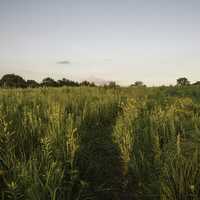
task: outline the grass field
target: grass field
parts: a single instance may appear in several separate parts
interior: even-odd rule
[[[200,86],[189,86],[180,88],[176,87],[169,87],[149,88],[145,87],[121,88],[114,89],[95,87],[76,87],[25,89],[0,89],[0,199],[5,200],[94,200],[144,200],[149,199],[154,200],[158,199],[165,200],[200,200]]]

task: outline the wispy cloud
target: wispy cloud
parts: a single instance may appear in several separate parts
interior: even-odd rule
[[[68,60],[61,60],[63,61],[58,61],[57,64],[67,65],[72,63]]]

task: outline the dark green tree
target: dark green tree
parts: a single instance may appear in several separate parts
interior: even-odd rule
[[[65,78],[64,78],[60,80],[58,80],[58,85],[62,87],[63,86],[79,86],[79,83],[71,80],[69,80]]]
[[[27,80],[26,85],[27,83],[27,87],[34,88],[39,87],[39,83],[38,83],[34,80]]]
[[[114,88],[119,87],[116,83],[115,81],[110,81],[108,84],[109,89],[110,88]]]
[[[58,83],[53,79],[49,77],[45,78],[42,80],[41,86],[50,87],[57,87],[58,85]]]
[[[27,87],[26,82],[21,76],[13,74],[7,74],[2,77],[0,83],[1,81],[1,85],[2,87],[11,88],[23,88]]]
[[[193,83],[193,85],[200,85],[200,81],[196,81],[198,82]]]
[[[82,86],[87,86],[94,87],[95,85],[92,81],[92,83],[88,81],[84,80],[86,81],[83,81],[79,84]]]
[[[184,77],[177,79],[177,86],[186,86],[190,85],[190,83],[188,79]]]

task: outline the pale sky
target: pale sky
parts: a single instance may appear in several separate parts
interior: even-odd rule
[[[77,80],[88,79],[93,79],[114,80],[123,85],[129,84],[139,80],[149,85],[172,84],[180,77],[185,76],[192,81],[200,80],[200,0],[0,0],[0,76],[7,73],[15,73],[20,75],[27,79],[35,79],[39,81],[48,76],[57,79],[64,77]]]

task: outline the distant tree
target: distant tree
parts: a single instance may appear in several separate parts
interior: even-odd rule
[[[90,82],[85,80],[86,81],[83,81],[79,84],[82,86],[90,86]]]
[[[198,82],[193,83],[193,85],[200,85],[200,81],[196,81]]]
[[[116,82],[114,81],[110,81],[108,85],[110,88],[115,88],[116,86]]]
[[[34,80],[28,80],[26,81],[27,87],[34,88],[39,87],[39,83],[38,83]]]
[[[95,85],[95,83],[94,82],[90,83],[91,82],[84,80],[86,81],[83,81],[79,84],[82,86],[87,86],[94,87]]]
[[[116,88],[121,86],[117,85],[115,81],[111,81],[106,85],[103,86],[106,88]]]
[[[49,77],[45,78],[42,80],[41,86],[50,87],[54,87],[58,86],[58,83],[53,79]]]
[[[25,88],[27,86],[26,83],[26,82],[21,76],[13,74],[8,74],[4,75],[1,79],[1,85],[2,87],[17,88]]]
[[[190,85],[190,83],[187,78],[183,77],[178,79],[177,80],[177,85],[180,86],[186,86]]]
[[[58,80],[58,85],[62,87],[63,86],[79,86],[79,83],[71,80],[69,80],[65,78],[64,78],[60,80]]]
[[[90,82],[90,85],[91,87],[95,87],[96,86],[94,82]]]
[[[57,81],[59,86],[62,86],[60,87],[64,86],[68,86],[69,82],[69,80],[65,78],[62,79]]]

